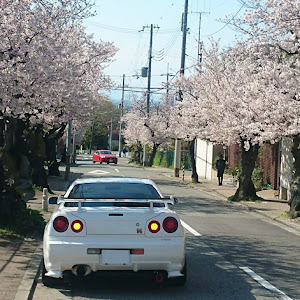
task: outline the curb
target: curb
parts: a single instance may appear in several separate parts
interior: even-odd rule
[[[37,248],[31,261],[27,269],[16,294],[14,300],[28,300],[32,298],[36,283],[40,273],[42,262],[42,242]]]
[[[27,268],[23,278],[19,286],[16,294],[14,298],[14,300],[31,300],[33,296],[36,286],[38,278],[39,278],[42,265],[43,247],[43,243],[41,242],[39,246],[38,245],[36,249],[32,259]],[[66,181],[64,188],[66,190],[67,188],[74,179],[75,181],[74,176],[72,172],[70,175],[70,180]]]

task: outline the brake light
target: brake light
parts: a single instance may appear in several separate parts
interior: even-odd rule
[[[77,233],[82,231],[83,227],[83,223],[79,220],[76,220],[72,222],[71,229],[75,232]]]
[[[132,254],[139,255],[143,255],[144,253],[144,249],[131,249],[130,253]]]
[[[153,233],[157,233],[160,229],[160,223],[157,221],[151,221],[148,226],[149,231]]]
[[[163,226],[164,230],[168,233],[172,233],[176,231],[178,227],[178,223],[176,219],[173,217],[169,217],[165,218],[163,222]]]
[[[68,229],[69,223],[67,218],[63,216],[59,216],[54,219],[53,224],[54,229],[58,232],[64,232]]]

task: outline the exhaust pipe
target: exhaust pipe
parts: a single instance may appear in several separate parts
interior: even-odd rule
[[[154,279],[156,284],[162,284],[165,280],[165,278],[166,276],[164,272],[157,271],[159,272],[155,272],[154,275]]]
[[[89,275],[91,272],[92,271],[90,266],[86,265],[74,265],[72,268],[72,272],[75,276],[82,277]]]

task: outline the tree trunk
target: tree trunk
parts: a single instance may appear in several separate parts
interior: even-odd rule
[[[0,150],[0,223],[5,226],[14,224],[16,220],[20,220],[19,216],[20,216],[26,207],[25,202],[21,199],[21,195],[17,192],[16,188],[16,184],[18,180],[18,161],[17,152],[18,148],[15,142],[15,126],[16,120],[11,118],[10,119],[4,118],[1,127],[1,136],[3,137],[2,141],[0,145],[1,149]]]
[[[148,166],[151,167],[153,166],[154,159],[157,152],[157,150],[160,144],[157,144],[155,142],[151,153],[149,157]]]
[[[195,144],[196,138],[191,141],[188,142],[189,154],[191,163],[192,173],[191,178],[192,176],[192,182],[194,183],[199,183],[198,178],[199,180],[196,168],[195,151]]]
[[[293,163],[294,169],[293,176],[291,186],[291,198],[288,203],[290,206],[289,215],[292,219],[300,217],[300,149],[299,151],[300,143],[300,136],[299,134],[293,137],[293,143],[291,151],[293,155],[294,159],[294,165]]]
[[[239,169],[239,186],[232,200],[235,201],[251,201],[261,199],[256,195],[256,191],[251,177],[253,172],[258,154],[259,146],[257,145],[251,145],[247,152],[244,147],[244,142],[245,141],[241,140],[241,157]]]
[[[41,187],[46,188],[50,191],[47,178],[47,174],[44,167],[45,157],[45,147],[40,128],[36,128],[32,130],[28,128],[26,123],[20,120],[19,121],[19,129],[22,125],[24,130],[18,130],[24,133],[26,128],[29,135],[25,138],[20,135],[18,137],[18,142],[23,152],[27,157],[30,163],[32,170],[31,176],[32,184]]]
[[[53,128],[48,131],[44,136],[43,139],[45,143],[46,149],[46,160],[48,164],[49,175],[52,176],[60,176],[59,167],[60,163],[56,161],[57,152],[57,148],[58,140],[63,136],[65,128],[66,128],[66,124],[62,124],[60,128]]]

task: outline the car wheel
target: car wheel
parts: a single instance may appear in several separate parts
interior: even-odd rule
[[[185,258],[185,263],[182,271],[180,272],[184,275],[182,276],[173,278],[169,279],[169,280],[171,284],[171,285],[178,286],[184,286],[186,282],[187,278],[187,263]]]
[[[93,162],[94,163],[95,163],[94,159]]]
[[[58,279],[47,276],[45,276],[46,272],[47,272],[45,268],[44,260],[43,258],[42,265],[42,283],[46,286],[48,287],[52,287],[53,286],[59,282],[61,281]]]
[[[101,165],[102,163],[102,161],[98,161],[100,162]]]
[[[109,164],[109,162],[106,163]]]
[[[117,164],[117,162],[113,163],[116,164]]]

